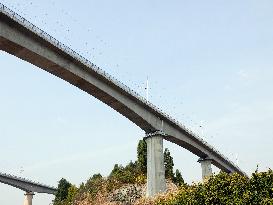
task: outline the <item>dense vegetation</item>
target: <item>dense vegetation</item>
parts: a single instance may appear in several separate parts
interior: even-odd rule
[[[175,193],[169,193],[156,199],[153,204],[158,205],[172,205],[195,204],[209,205],[213,204],[252,205],[273,205],[273,173],[271,169],[267,172],[258,173],[258,171],[252,174],[251,178],[249,179],[245,177],[238,174],[234,174],[230,175],[222,172],[220,174],[213,176],[205,183],[196,184],[189,186],[183,186],[178,189]],[[143,202],[142,205],[148,204],[152,204],[149,202]]]
[[[155,198],[151,199],[145,198],[145,189],[146,177],[147,147],[145,142],[141,140],[138,145],[137,152],[137,160],[134,162],[131,161],[128,165],[124,166],[116,164],[108,177],[103,177],[99,174],[94,175],[84,183],[81,184],[78,188],[64,179],[59,180],[58,190],[54,201],[54,205],[80,205],[107,204],[111,205],[118,204],[131,205],[129,204],[144,205],[184,205],[202,204],[206,205],[217,204],[228,204],[241,205],[248,204],[252,205],[273,204],[273,171],[261,172],[255,171],[250,178],[236,174],[232,174],[220,173],[209,178],[205,183],[201,183],[189,185],[185,184],[181,174],[179,170],[173,171],[173,159],[168,149],[165,149],[164,154],[165,175],[168,180],[175,188],[171,189],[166,193]],[[125,186],[126,194],[124,194],[124,188]]]
[[[140,140],[138,144],[137,151],[137,160],[134,162],[131,161],[128,165],[124,166],[115,164],[109,176],[105,178],[98,174],[93,175],[85,184],[81,184],[79,188],[71,184],[65,179],[60,179],[58,187],[58,191],[54,200],[54,205],[65,205],[72,204],[76,201],[82,200],[84,198],[88,198],[91,202],[99,194],[111,193],[113,191],[125,185],[131,184],[142,185],[146,184],[147,156],[147,146],[145,140]],[[168,149],[165,149],[164,154],[164,161],[166,178],[174,183],[178,185],[183,185],[184,181],[181,174],[179,170],[173,171],[173,165],[174,167],[173,159]]]

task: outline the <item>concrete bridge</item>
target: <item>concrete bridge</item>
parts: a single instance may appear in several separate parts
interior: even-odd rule
[[[55,194],[57,190],[56,188],[52,187],[39,183],[31,181],[30,180],[19,177],[16,176],[3,173],[0,172],[0,183],[3,183],[14,187],[20,189],[25,192],[25,196],[24,205],[32,205],[32,201],[34,193],[40,193]]]
[[[245,175],[243,171],[222,154],[184,126],[129,88],[80,55],[51,36],[0,3],[0,49],[8,53],[26,61],[68,82],[98,99],[112,108],[140,127],[146,134],[146,140],[148,148],[148,178],[147,195],[150,196],[165,190],[165,181],[163,159],[163,139],[174,143],[188,150],[200,158],[198,161],[201,165],[203,179],[212,174],[211,165],[212,164],[224,171],[230,173],[236,172]]]

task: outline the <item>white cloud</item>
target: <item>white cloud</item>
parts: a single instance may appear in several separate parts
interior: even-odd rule
[[[249,79],[250,75],[247,71],[246,73],[246,70],[242,69],[238,71],[238,75],[241,79],[245,79],[245,80]]]

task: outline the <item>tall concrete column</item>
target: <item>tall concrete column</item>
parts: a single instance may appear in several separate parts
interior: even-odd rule
[[[165,172],[164,164],[163,143],[163,135],[159,132],[154,132],[156,133],[148,134],[145,139],[147,146],[147,190],[146,194],[148,197],[153,196],[158,193],[163,192],[166,190]]]
[[[201,158],[197,161],[201,164],[202,172],[202,177],[203,181],[209,180],[208,179],[211,175],[212,177],[212,169],[211,164],[212,160],[209,158]]]
[[[25,194],[24,205],[32,205],[32,201],[34,193],[32,192],[26,192]]]

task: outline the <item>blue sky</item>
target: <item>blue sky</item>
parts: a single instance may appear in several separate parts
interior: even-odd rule
[[[249,174],[255,170],[258,163],[261,171],[273,166],[273,130],[272,126],[273,116],[273,12],[273,2],[269,0],[255,1],[248,0],[218,1],[214,0],[202,1],[120,1],[74,1],[2,0],[1,2],[80,53],[129,86],[145,97],[145,81],[148,76],[150,84],[150,100],[155,104],[189,127],[234,161],[238,160],[238,165]],[[107,176],[115,163],[124,164],[136,158],[136,143],[145,135],[140,129],[125,118],[91,96],[34,66],[0,51],[0,84],[1,104],[0,109],[1,171],[28,178],[55,186],[60,178],[64,177],[77,185],[86,180],[93,174],[99,172]],[[175,167],[180,169],[186,182],[201,181],[201,170],[196,157],[187,151],[167,142],[163,145],[170,149],[175,161]],[[20,204],[23,200],[23,192],[0,183],[0,191],[5,197],[0,197],[0,204]],[[34,204],[48,205],[52,197],[38,193],[34,198]]]

